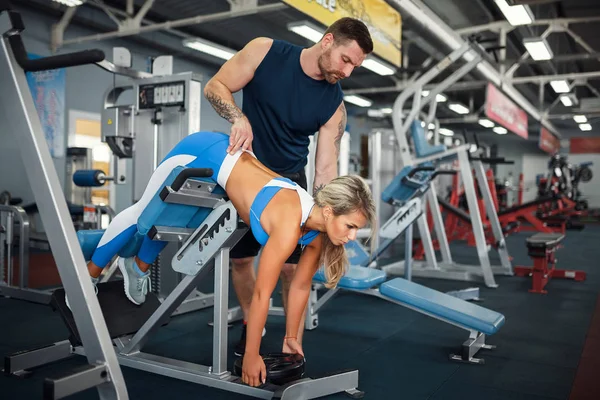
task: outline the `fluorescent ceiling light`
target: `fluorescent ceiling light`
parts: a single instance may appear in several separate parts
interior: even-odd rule
[[[571,90],[570,89],[568,82],[565,80],[554,80],[556,81],[551,81],[550,84],[555,92],[558,93],[567,93]]]
[[[422,93],[422,97],[427,97],[430,93],[430,91],[428,90],[423,90]]]
[[[561,95],[560,98],[560,100],[565,107],[570,107],[574,105],[573,101],[571,99],[568,95]]]
[[[382,108],[380,109],[371,109],[367,110],[367,115],[370,117],[381,118],[392,113],[392,109],[390,108]]]
[[[366,68],[380,75],[385,76],[392,75],[396,72],[392,67],[387,64],[377,60],[373,58],[366,58],[362,64],[362,67]]]
[[[573,118],[575,122],[580,124],[585,123],[588,121],[586,116],[582,115],[575,115]]]
[[[509,132],[503,127],[498,126],[494,128],[493,127],[493,131],[498,134],[501,135],[507,134]]]
[[[362,97],[354,95],[346,95],[348,96],[344,96],[344,100],[348,102],[356,105],[362,107],[369,107],[372,105],[372,101]]]
[[[478,123],[482,126],[487,128],[491,128],[495,126],[495,124],[491,121],[488,119],[479,119]]]
[[[65,5],[69,7],[75,7],[80,5],[83,4],[83,0],[52,0],[55,2]]]
[[[514,26],[531,24],[534,19],[533,13],[532,13],[530,8],[526,5],[518,5],[510,6],[506,0],[495,0],[495,2],[509,23]]]
[[[208,41],[203,39],[195,38],[186,39],[182,42],[184,46],[213,56],[221,59],[228,60],[234,56],[235,51]]]
[[[553,53],[549,45],[545,39],[540,37],[533,38],[527,38],[523,40],[523,43],[528,52],[533,60],[539,61],[542,60],[549,60],[553,58]]]
[[[453,136],[454,134],[455,133],[451,130],[446,128],[440,128],[438,131],[439,134],[446,136]]]
[[[579,127],[581,131],[590,131],[592,130],[592,126],[590,124],[586,123],[582,124],[579,124]]]
[[[287,29],[315,43],[319,42],[322,38],[324,34],[324,30],[311,23],[307,21],[303,21],[299,22],[295,22],[288,24]]]
[[[457,103],[452,103],[448,105],[448,108],[458,114],[465,115],[465,114],[469,114],[469,109],[461,104]]]

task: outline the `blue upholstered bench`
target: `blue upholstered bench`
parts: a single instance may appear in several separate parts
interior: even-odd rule
[[[451,355],[452,360],[483,364],[483,359],[477,359],[473,357],[481,348],[490,349],[494,347],[485,344],[485,336],[493,335],[504,325],[505,317],[499,313],[461,299],[449,294],[443,293],[402,278],[395,278],[387,281],[386,273],[379,269],[368,267],[372,257],[357,243],[351,242],[346,245],[351,265],[335,289],[331,290],[319,299],[315,288],[311,291],[310,311],[306,326],[309,330],[318,325],[317,311],[340,289],[372,295],[406,307],[469,331],[469,339],[463,343],[461,355]],[[391,203],[405,203],[426,190],[432,177],[436,173],[429,163],[418,167],[406,166],[382,192],[382,200]],[[326,282],[324,272],[321,268],[313,278],[314,283],[322,284]],[[374,253],[379,256],[383,244]],[[394,240],[387,240],[387,246]]]
[[[385,272],[378,269],[359,266],[351,266],[339,283],[335,291],[339,289],[362,292],[375,295],[384,299],[464,329],[470,332],[469,339],[463,343],[461,354],[457,355],[450,355],[451,360],[482,364],[485,360],[478,358],[473,358],[480,348],[493,349],[495,346],[485,345],[485,336],[495,335],[505,322],[505,317],[501,314],[472,303],[402,278],[395,278],[388,281]],[[321,268],[314,277],[314,282],[323,283],[327,281]]]

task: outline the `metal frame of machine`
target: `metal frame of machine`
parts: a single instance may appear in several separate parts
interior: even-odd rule
[[[426,216],[422,215],[418,221],[418,227],[425,251],[426,262],[414,261],[413,270],[414,276],[473,281],[483,280],[487,287],[497,287],[494,274],[513,275],[512,267],[506,245],[487,183],[482,162],[469,156],[470,145],[462,145],[429,156],[417,158],[413,156],[407,139],[407,135],[415,118],[420,114],[423,107],[429,105],[428,118],[423,122],[427,127],[433,120],[436,108],[436,96],[469,72],[482,60],[482,56],[476,52],[467,63],[457,69],[439,84],[422,100],[422,87],[474,48],[469,43],[465,43],[419,77],[414,78],[410,86],[399,95],[394,104],[392,115],[395,135],[399,146],[399,153],[403,166],[416,165],[428,162],[444,164],[458,159],[458,172],[464,186],[474,233],[479,261],[479,265],[462,265],[453,261],[447,239],[434,185],[430,188],[426,198],[432,214],[436,236],[440,246],[442,261],[438,263],[434,250]],[[501,261],[501,266],[491,266],[481,217],[478,206],[472,170],[474,170],[485,204],[485,208],[496,240]],[[383,267],[389,274],[403,274],[403,262]],[[408,115],[403,109],[404,104],[412,95],[412,107]],[[382,187],[373,182],[374,194],[378,195],[375,189]],[[373,180],[378,179],[375,173]]]

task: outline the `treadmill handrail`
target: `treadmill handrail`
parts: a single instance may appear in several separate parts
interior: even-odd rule
[[[7,0],[0,0],[0,12],[8,11],[9,17],[12,27],[10,31],[2,34],[8,35],[8,40],[16,61],[23,70],[27,72],[32,72],[92,64],[100,62],[105,59],[105,55],[103,51],[98,49],[88,50],[52,56],[36,59],[30,59],[27,54],[24,44],[22,40],[21,33],[25,28],[21,16],[18,12],[13,10],[10,4]]]

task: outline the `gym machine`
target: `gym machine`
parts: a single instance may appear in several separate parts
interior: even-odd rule
[[[101,129],[102,141],[108,145],[114,155],[111,176],[107,175],[104,171],[86,168],[74,170],[73,181],[79,190],[84,190],[103,185],[107,180],[121,186],[128,182],[132,184],[131,204],[137,202],[142,195],[146,185],[161,159],[185,136],[200,131],[200,106],[202,97],[201,76],[190,72],[172,74],[171,57],[162,58],[162,68],[156,75],[147,72],[137,71],[130,68],[130,55],[118,56],[127,50],[123,48],[115,48],[115,59],[126,61],[118,65],[103,62],[98,65],[109,72],[127,77],[129,81],[125,85],[109,87],[104,94],[101,121]],[[151,287],[162,302],[181,280],[182,276],[169,268],[169,261],[177,250],[180,243],[170,243],[157,260],[151,270]],[[199,310],[213,305],[213,295],[194,290],[175,312],[177,314]],[[109,271],[102,279],[107,280],[117,268],[114,262]],[[126,170],[126,160],[131,160],[131,171]],[[165,259],[167,268],[160,268]],[[133,101],[127,102],[128,97]]]
[[[98,298],[105,315],[118,360],[124,366],[263,399],[311,399],[344,391],[356,399],[365,395],[358,390],[358,370],[348,370],[312,379],[290,370],[291,375],[301,378],[276,386],[273,374],[267,376],[268,383],[259,387],[251,387],[242,383],[241,378],[227,370],[227,327],[229,275],[229,251],[249,229],[239,218],[235,208],[222,189],[208,179],[213,175],[212,169],[180,167],[172,171],[140,217],[137,233],[121,251],[131,253],[119,255],[124,257],[136,254],[145,236],[153,240],[184,242],[172,259],[171,267],[185,277],[162,303],[155,294],[149,293],[141,307],[131,303],[123,293],[122,283],[116,281],[98,284]],[[175,309],[184,301],[197,285],[214,271],[214,317],[212,359],[212,365],[203,365],[144,352],[143,349],[151,335],[168,322]],[[82,343],[86,334],[73,323],[73,316],[65,302],[65,292],[57,289],[52,296],[52,302],[60,314],[70,332],[70,339],[27,352],[19,352],[5,359],[6,372],[14,374],[47,362],[61,360],[74,354],[83,355],[89,350]],[[104,233],[93,230],[79,232],[84,256],[89,259]],[[77,385],[73,378],[46,381],[46,391],[53,393],[71,392],[69,388]],[[296,369],[303,369],[304,361],[288,356]],[[265,359],[282,358],[276,355],[266,354]],[[241,366],[238,360],[233,369],[239,373]]]
[[[319,270],[315,276],[310,295],[305,328],[310,331],[318,326],[318,311],[341,290],[372,296],[397,304],[469,331],[469,338],[462,345],[460,354],[451,354],[450,359],[454,361],[481,364],[485,361],[475,357],[479,350],[496,348],[485,343],[486,336],[493,335],[503,326],[505,318],[501,314],[466,301],[479,298],[479,287],[445,293],[411,282],[411,259],[407,256],[404,272],[404,278],[397,277],[389,280],[384,268],[374,267],[371,258],[379,255],[401,235],[405,234],[405,254],[412,254],[412,224],[423,215],[422,198],[428,190],[433,179],[439,174],[453,174],[453,171],[441,171],[429,166],[416,167],[406,166],[394,179],[391,184],[387,186],[382,195],[382,200],[398,204],[398,210],[381,228],[379,234],[383,241],[371,256],[355,241],[350,249],[354,259],[349,269],[335,288],[328,291],[319,298],[318,288],[327,281],[323,269]]]
[[[434,119],[437,104],[436,96],[468,73],[481,61],[483,56],[477,46],[470,43],[465,43],[419,77],[413,78],[411,85],[398,96],[394,104],[392,116],[395,135],[399,145],[399,153],[403,166],[417,166],[429,162],[437,166],[458,161],[459,175],[464,187],[476,244],[479,265],[465,265],[454,262],[451,255],[434,184],[425,196],[433,217],[436,238],[440,247],[442,261],[438,262],[435,254],[431,236],[425,214],[418,219],[418,228],[425,252],[425,261],[413,261],[413,276],[472,281],[483,281],[487,287],[497,287],[494,274],[513,275],[512,267],[502,231],[486,180],[483,163],[474,156],[469,160],[470,144],[463,144],[448,150],[444,145],[429,145],[423,126],[427,127]],[[489,259],[488,250],[481,217],[478,206],[473,175],[473,169],[485,204],[485,210],[489,219],[501,262],[500,266],[492,266]],[[422,87],[463,56],[467,51],[471,54],[470,61],[455,70],[422,99]],[[391,274],[402,275],[404,266],[401,262],[385,267],[385,271]],[[416,119],[423,107],[429,105],[428,118],[422,122]],[[404,105],[412,95],[412,108],[407,114],[404,110]],[[413,155],[406,136],[411,136],[414,149]]]
[[[137,202],[142,195],[151,175],[160,162],[173,147],[187,135],[200,131],[200,107],[202,96],[201,77],[190,72],[171,75],[169,70],[165,71],[166,75],[158,76],[127,69],[127,74],[132,79],[128,85],[111,87],[105,93],[102,114],[102,140],[107,143],[115,155],[113,167],[114,174],[120,185],[130,178],[133,186],[132,203]],[[151,287],[162,302],[184,277],[169,268],[170,261],[182,242],[169,244],[164,250],[151,269]],[[175,314],[190,312],[213,306],[213,295],[194,290],[175,312]],[[130,90],[133,94],[134,101],[124,105],[121,97]],[[124,167],[124,160],[132,158],[132,173],[127,176]]]
[[[172,259],[172,268],[184,276],[167,298],[160,302],[157,296],[150,295],[142,307],[136,307],[122,294],[122,283],[117,281],[98,284],[97,297],[87,271],[84,254],[96,246],[102,235],[101,231],[80,231],[77,236],[70,221],[67,206],[26,81],[24,72],[97,63],[104,60],[102,51],[93,50],[33,60],[28,59],[20,34],[24,28],[21,18],[5,0],[0,0],[1,70],[7,72],[0,77],[5,96],[0,101],[0,116],[5,123],[6,131],[14,133],[26,165],[29,181],[36,189],[34,193],[44,225],[53,232],[49,239],[64,287],[53,292],[52,302],[65,321],[71,335],[69,340],[7,357],[4,364],[6,373],[21,374],[30,368],[77,354],[86,356],[90,366],[64,378],[44,381],[45,398],[61,398],[96,386],[101,399],[127,399],[128,395],[119,363],[146,371],[265,399],[278,398],[284,399],[315,398],[344,391],[355,397],[362,397],[362,392],[358,391],[358,370],[348,370],[315,379],[304,378],[278,386],[270,384],[255,388],[242,384],[240,379],[226,370],[227,350],[228,249],[236,243],[248,227],[240,225],[235,208],[210,184],[202,180],[213,172],[180,168],[174,171],[156,195],[160,200],[151,203],[161,209],[161,213],[150,213],[155,220],[149,225],[155,228],[135,237],[139,245],[146,233],[153,239],[183,243]],[[213,358],[212,366],[203,366],[140,352],[150,334],[167,322],[175,310],[192,292],[197,284],[214,268],[215,272]],[[64,299],[69,295],[71,308],[66,307]]]
[[[28,58],[20,33],[25,29],[20,13],[13,10],[7,0],[0,0],[0,72],[0,86],[3,90],[3,95],[0,99],[0,118],[3,122],[3,139],[17,142],[34,195],[40,216],[47,231],[52,232],[48,238],[65,291],[72,300],[75,324],[82,335],[82,342],[86,349],[86,355],[89,366],[77,372],[78,380],[76,391],[97,387],[100,399],[128,399],[125,382],[113,348],[105,321],[88,274],[83,254],[79,246],[66,201],[59,182],[25,75],[29,72],[91,64],[104,60],[104,54],[97,49],[32,60]]]

